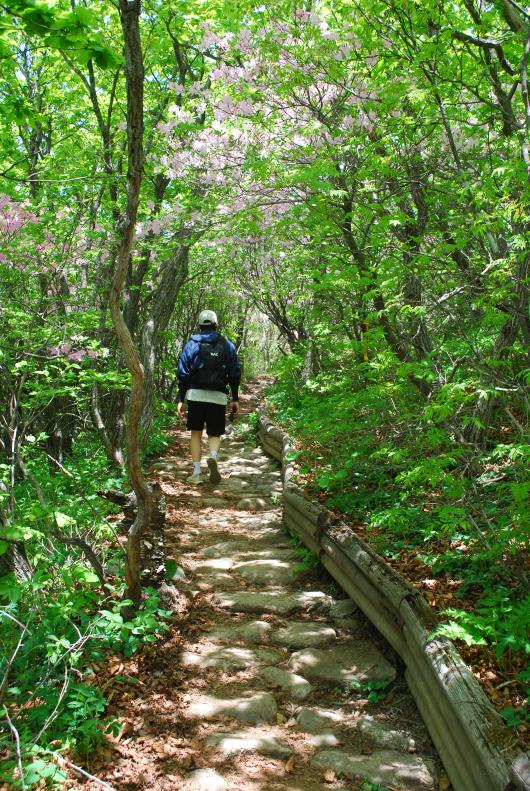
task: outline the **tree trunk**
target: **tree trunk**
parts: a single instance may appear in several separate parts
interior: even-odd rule
[[[141,7],[140,0],[120,0],[119,9],[124,41],[125,73],[127,92],[127,136],[128,146],[127,202],[124,214],[119,221],[117,230],[119,242],[116,267],[109,294],[109,306],[115,331],[128,368],[131,374],[131,387],[129,417],[127,426],[128,468],[129,482],[136,496],[138,507],[136,518],[129,531],[127,547],[126,576],[126,597],[131,600],[135,609],[141,602],[141,539],[150,522],[154,507],[153,495],[143,475],[141,468],[138,431],[142,408],[144,376],[138,353],[122,314],[120,304],[135,233],[143,168],[143,93],[144,73],[139,22]]]
[[[189,245],[185,244],[178,244],[170,258],[162,265],[159,283],[154,295],[151,315],[144,323],[140,343],[140,356],[144,370],[144,388],[141,425],[141,446],[145,447],[148,441],[152,426],[153,414],[153,398],[154,374],[157,361],[161,335],[167,327],[172,316],[179,291],[186,279],[188,272]]]
[[[23,543],[19,542],[10,542],[7,551],[0,556],[0,575],[4,575],[13,572],[17,580],[24,581],[30,580],[33,574],[33,569],[27,557]],[[2,540],[2,529],[6,528],[8,523],[8,519],[3,509],[0,509],[0,540]]]
[[[464,428],[463,435],[465,440],[475,445],[480,445],[484,443],[487,432],[491,424],[493,414],[499,399],[490,393],[478,397],[473,414],[473,420]],[[518,323],[516,318],[510,317],[502,326],[491,356],[492,360],[500,360],[505,359],[518,334]],[[490,379],[490,384],[494,384],[494,375]]]

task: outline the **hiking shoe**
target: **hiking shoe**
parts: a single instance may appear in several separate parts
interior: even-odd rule
[[[201,472],[197,474],[193,474],[186,479],[187,482],[193,484],[199,485],[204,483],[205,481],[204,477]]]
[[[210,483],[215,484],[220,482],[221,478],[220,474],[218,470],[217,460],[211,457],[207,461],[208,466],[210,475],[209,476]]]

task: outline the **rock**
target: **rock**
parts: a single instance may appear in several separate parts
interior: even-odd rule
[[[361,616],[357,617],[353,616],[342,618],[333,618],[334,623],[337,628],[355,632],[361,628],[364,624]]]
[[[280,661],[281,657],[278,652],[268,649],[252,649],[237,646],[207,651],[203,653],[196,653],[184,650],[180,655],[181,665],[198,667],[204,669],[216,668],[221,670],[234,672]]]
[[[208,768],[195,770],[191,773],[189,779],[189,786],[190,791],[226,791],[228,788],[228,784],[225,780],[216,770]]]
[[[315,747],[319,748],[324,747],[334,747],[339,745],[340,741],[335,734],[330,732],[324,733],[307,737],[307,741]]]
[[[224,499],[217,497],[201,497],[198,501],[201,506],[214,508],[223,507],[227,507],[228,503]]]
[[[271,687],[278,688],[289,695],[289,697],[295,700],[300,700],[304,699],[312,693],[313,689],[310,683],[305,679],[298,675],[277,667],[267,667],[262,670],[260,674]]]
[[[173,576],[171,577],[171,581],[175,582],[176,581],[183,581],[187,579],[186,577],[186,573],[183,567],[179,565],[177,565],[174,572]]]
[[[291,622],[285,627],[274,631],[271,637],[271,642],[288,648],[317,647],[328,645],[336,639],[336,633],[333,628],[325,624],[317,622],[299,621],[301,622]]]
[[[232,469],[245,473],[249,471],[258,470],[268,471],[268,467],[267,460],[263,458],[252,458],[242,454],[240,456],[232,459]]]
[[[359,609],[355,603],[349,598],[348,599],[340,600],[334,602],[330,610],[330,617],[333,619],[337,618],[341,619],[356,613]]]
[[[369,755],[355,754],[334,750],[325,750],[316,754],[311,761],[311,766],[324,770],[332,770],[336,775],[351,779],[359,778],[367,780],[371,783],[380,785],[404,788],[408,791],[414,789],[433,791],[437,786],[437,771],[433,761],[415,755],[405,754],[390,750],[380,750]]]
[[[207,573],[213,570],[221,570],[225,571],[230,569],[233,567],[234,563],[233,559],[229,557],[223,556],[224,557],[215,558],[204,561],[195,567],[194,571],[197,573]]]
[[[260,585],[280,585],[287,584],[294,581],[298,575],[295,565],[284,561],[270,558],[272,559],[258,559],[237,563],[233,568],[246,579]]]
[[[293,751],[287,744],[274,738],[273,736],[265,734],[250,734],[243,731],[234,733],[221,733],[213,735],[207,738],[205,743],[207,747],[215,746],[222,752],[225,757],[245,753],[257,753],[262,755],[285,760],[291,756]]]
[[[339,726],[343,723],[345,716],[341,710],[328,710],[316,708],[309,708],[303,707],[299,712],[297,718],[297,723],[301,730],[314,734],[319,734],[323,732],[328,732],[333,727]]]
[[[223,492],[236,494],[237,493],[241,494],[250,487],[250,483],[239,478],[231,477],[223,480],[217,485],[217,490]]]
[[[302,592],[295,594],[291,594],[280,591],[262,592],[236,591],[232,593],[224,591],[216,593],[216,599],[220,607],[236,612],[263,613],[271,613],[285,616],[297,611],[316,609],[329,610],[332,599],[322,592]]]
[[[232,575],[227,572],[223,571],[207,570],[209,571],[203,571],[202,575],[198,574],[198,579],[194,584],[203,591],[211,591],[218,587],[222,587],[228,590],[240,587],[240,582]]]
[[[273,628],[270,623],[263,621],[249,621],[226,627],[219,627],[210,631],[206,636],[209,640],[232,643],[233,644],[239,640],[247,644],[269,642],[269,638]]]
[[[255,544],[252,542],[236,541],[226,541],[224,542],[216,543],[202,550],[202,554],[204,557],[211,558],[232,557],[238,553],[245,553],[255,548]]]
[[[294,671],[304,675],[311,681],[316,681],[333,686],[346,686],[353,681],[365,682],[369,680],[394,680],[396,673],[395,669],[372,643],[366,640],[358,640],[352,645],[340,645],[325,649],[310,648],[293,653],[289,661],[289,665]]]
[[[416,752],[416,743],[413,736],[402,731],[393,730],[383,723],[368,715],[363,715],[358,722],[358,728],[363,737],[367,738],[372,742],[379,746],[407,752]]]
[[[285,562],[299,562],[299,557],[295,551],[291,549],[279,547],[270,548],[256,549],[255,542],[253,542],[251,550],[245,554],[245,560],[266,560],[270,559],[279,560]]]
[[[260,692],[248,697],[244,697],[228,699],[221,699],[206,695],[200,696],[190,705],[185,713],[186,717],[208,720],[215,720],[228,717],[239,721],[252,723],[263,722],[272,722],[276,721],[277,707],[274,697],[269,692]]]
[[[237,502],[236,507],[239,510],[253,511],[257,511],[266,510],[267,506],[267,502],[263,498],[257,497],[245,497]]]
[[[161,460],[154,463],[149,466],[149,469],[153,471],[162,471],[172,473],[179,471],[183,471],[189,473],[190,463],[186,461],[172,461],[168,459],[165,460]]]

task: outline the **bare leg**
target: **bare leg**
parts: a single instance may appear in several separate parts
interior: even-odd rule
[[[192,459],[194,463],[200,463],[202,454],[202,449],[201,445],[202,441],[202,430],[192,430],[190,438],[190,448]]]
[[[210,453],[213,451],[218,452],[220,448],[221,441],[221,437],[219,436],[209,436],[208,441]]]

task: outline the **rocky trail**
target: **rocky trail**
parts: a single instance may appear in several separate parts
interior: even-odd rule
[[[440,785],[440,768],[424,726],[402,678],[395,655],[321,568],[309,565],[282,528],[281,477],[278,465],[242,436],[241,428],[223,441],[219,465],[222,482],[193,487],[185,482],[190,470],[185,431],[177,431],[170,450],[152,465],[152,478],[160,481],[168,500],[167,550],[179,564],[173,581],[175,616],[171,629],[154,648],[131,660],[116,660],[109,683],[113,712],[123,724],[122,734],[96,753],[88,769],[110,786],[121,789],[181,789],[185,791],[256,791],[338,789],[438,789]],[[86,781],[84,788],[97,788],[95,781]]]

